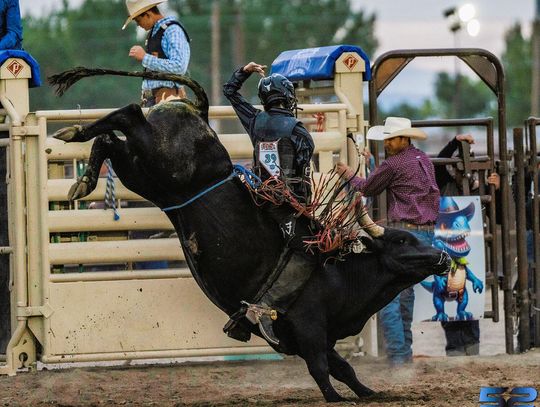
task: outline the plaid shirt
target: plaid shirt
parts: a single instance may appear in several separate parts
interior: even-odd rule
[[[436,222],[438,214],[440,194],[435,180],[434,167],[428,156],[420,150],[411,145],[397,154],[388,158],[366,178],[354,177],[351,181],[352,186],[367,196],[376,196],[386,189],[388,196],[388,220],[393,221],[402,221],[418,225]]]
[[[23,31],[22,27],[18,0],[0,0],[0,50],[13,49],[22,49],[22,37]]]
[[[152,71],[172,73],[175,74],[185,74],[190,60],[190,47],[186,37],[183,31],[178,25],[174,24],[169,26],[164,32],[161,43],[162,48],[167,58],[161,59],[155,56],[148,54],[145,55],[142,61],[142,66]],[[179,86],[171,81],[148,80],[144,79],[142,85],[142,89],[153,89],[163,87],[173,88]],[[175,21],[173,17],[165,17],[157,22],[152,29],[152,37],[156,34],[161,24],[171,21]]]

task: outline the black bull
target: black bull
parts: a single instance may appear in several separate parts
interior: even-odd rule
[[[275,331],[280,340],[278,351],[301,356],[328,402],[344,400],[331,385],[329,375],[346,384],[360,397],[372,394],[372,390],[360,383],[352,367],[334,349],[337,341],[360,332],[367,320],[404,289],[432,274],[445,272],[448,266],[446,258],[440,251],[422,244],[411,234],[400,230],[386,229],[381,237],[365,240],[369,253],[347,255],[345,260],[332,266],[322,266],[315,272],[288,313],[274,322]],[[179,75],[172,78],[188,86],[195,92],[196,103],[185,100],[158,105],[145,117],[139,106],[134,104],[122,108],[91,124],[71,126],[58,131],[54,136],[67,142],[83,142],[95,138],[86,172],[70,191],[70,200],[88,195],[95,187],[103,160],[110,157],[115,172],[125,186],[161,208],[178,205],[229,176],[233,170],[229,155],[208,123],[208,103],[204,90],[195,82]],[[238,310],[241,300],[251,300],[276,265],[283,243],[279,230],[253,202],[248,192],[237,178],[232,179],[183,208],[166,212],[178,235],[191,271],[199,286],[215,305],[229,315]],[[78,69],[52,77],[51,82],[61,83],[65,89],[81,77],[98,72]],[[165,74],[131,73],[141,75],[163,78]],[[259,335],[258,326],[247,324],[254,334]],[[125,141],[115,136],[114,130],[125,134]]]

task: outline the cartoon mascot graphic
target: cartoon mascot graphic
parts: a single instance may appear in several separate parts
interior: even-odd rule
[[[466,258],[471,249],[466,239],[471,230],[469,223],[475,212],[474,201],[463,209],[459,209],[457,203],[450,197],[441,197],[437,226],[434,233],[433,246],[448,253],[452,259],[451,269],[447,276],[442,277],[434,276],[434,281],[428,282],[424,281],[420,284],[433,294],[433,302],[436,312],[432,319],[434,321],[448,321],[449,317],[445,312],[445,301],[457,301],[458,305],[455,320],[469,320],[473,319],[472,313],[465,311],[468,304],[468,296],[466,281],[470,281],[474,292],[481,293],[483,289],[483,282],[475,276],[469,268]]]

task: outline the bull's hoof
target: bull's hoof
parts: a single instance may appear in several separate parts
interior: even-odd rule
[[[326,396],[325,397],[325,401],[329,403],[343,402],[347,400],[346,399],[338,394],[334,394]]]
[[[66,127],[59,130],[54,133],[53,136],[54,138],[67,142],[75,141],[76,136],[80,134],[82,131],[82,126],[80,125],[74,125],[72,126]]]
[[[363,386],[363,388],[359,391],[358,391],[357,395],[359,398],[372,396],[373,395],[377,393],[373,390],[365,386]]]
[[[68,193],[68,200],[73,201],[82,198],[86,196],[90,193],[88,184],[89,180],[88,176],[84,176],[74,184],[72,185]]]

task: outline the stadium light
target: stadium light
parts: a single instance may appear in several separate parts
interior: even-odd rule
[[[474,6],[472,4],[468,3],[463,5],[458,9],[458,15],[460,20],[465,23],[470,21],[474,18],[476,14],[476,10]]]
[[[464,28],[466,28],[467,34],[472,37],[478,36],[480,29],[480,22],[474,18],[476,15],[476,9],[474,5],[469,3],[456,7],[451,7],[443,10],[443,15],[448,21],[449,25],[449,29],[453,36],[454,44],[454,48],[459,48],[459,32]],[[454,67],[455,75],[455,89],[453,97],[453,113],[457,118],[459,114],[460,98],[460,71],[458,58],[455,58],[455,63]]]
[[[480,22],[474,18],[476,15],[476,9],[474,5],[469,2],[458,7],[451,7],[444,10],[443,15],[449,22],[449,30],[454,34],[454,38],[457,48],[457,34],[462,28],[466,28],[467,34],[473,37],[478,36],[480,29]]]
[[[476,19],[471,19],[467,24],[466,28],[468,33],[471,37],[475,37],[479,34],[480,30],[480,22]]]

